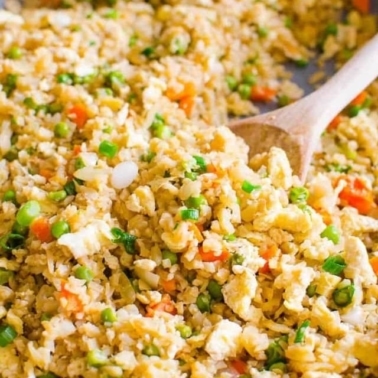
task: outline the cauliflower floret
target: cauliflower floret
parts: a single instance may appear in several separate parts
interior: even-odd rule
[[[261,353],[267,349],[269,345],[269,339],[266,333],[260,333],[258,328],[254,326],[246,326],[243,330],[241,338],[242,347],[243,346],[251,356],[257,359],[261,358]]]
[[[351,236],[346,239],[345,244],[345,261],[347,265],[344,271],[345,278],[355,279],[358,276],[362,284],[372,285],[377,283],[377,278],[369,261],[368,254],[365,246],[361,240],[355,237]]]
[[[289,161],[285,152],[281,149],[276,147],[272,147],[268,154],[268,171],[273,185],[277,188],[283,188],[286,190],[292,186],[292,170]]]
[[[322,328],[323,332],[327,335],[334,337],[343,336],[348,329],[346,325],[342,324],[340,317],[339,311],[331,311],[327,306],[325,297],[319,297],[315,302],[312,309],[311,316],[311,325],[314,327],[318,326]]]
[[[113,238],[110,230],[110,226],[105,222],[101,220],[96,220],[74,233],[69,233],[65,234],[58,239],[57,244],[68,247],[75,259],[85,256],[92,255],[98,253],[103,245],[110,245],[110,242]]]
[[[253,316],[253,312],[249,311],[251,304],[251,302],[255,296],[256,292],[257,285],[257,281],[253,272],[249,269],[245,269],[241,274],[238,274],[230,278],[229,282],[225,284],[222,290],[224,297],[225,303],[238,315],[245,321],[251,320]]]
[[[242,327],[236,323],[230,321],[226,319],[217,323],[208,339],[205,347],[205,351],[210,355],[212,359],[217,361],[221,361],[229,357],[236,357],[241,348],[240,338],[242,331]]]
[[[293,266],[287,264],[283,265],[282,273],[275,279],[274,286],[280,289],[285,289],[283,296],[285,300],[284,304],[287,309],[294,311],[303,311],[302,301],[306,294],[306,290],[315,276],[315,273],[313,269],[309,267],[308,268],[304,262]]]

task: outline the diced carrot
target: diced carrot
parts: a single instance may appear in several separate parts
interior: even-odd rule
[[[232,360],[230,363],[231,367],[239,374],[245,374],[247,371],[247,363],[239,359],[235,359],[237,360]]]
[[[47,218],[43,217],[39,217],[32,222],[30,226],[30,230],[34,236],[35,236],[42,242],[49,242],[53,240],[53,238],[51,232],[51,227],[49,222]]]
[[[368,95],[366,91],[362,91],[361,93],[354,98],[350,104],[351,105],[356,105],[354,106],[362,105],[365,101]]]
[[[179,106],[185,113],[188,118],[191,116],[195,102],[194,100],[194,96],[185,96],[187,97],[182,97],[179,101]]]
[[[370,0],[352,0],[353,6],[362,13],[369,13],[370,7]]]
[[[39,175],[43,176],[47,180],[54,176],[54,172],[52,170],[45,168],[41,168],[39,171]]]
[[[260,252],[260,256],[266,261],[265,265],[263,267],[259,268],[259,273],[261,273],[266,274],[270,272],[269,260],[274,257],[277,253],[278,251],[278,247],[274,244],[272,244],[272,245]]]
[[[87,109],[85,105],[81,103],[77,103],[70,108],[67,113],[70,120],[75,123],[78,129],[79,129],[83,128],[86,123],[88,119],[88,114]]]
[[[177,101],[185,97],[194,97],[196,94],[196,90],[195,85],[191,82],[187,82],[183,84],[183,89],[177,93],[176,89],[172,88],[168,88],[165,93],[166,96],[172,101]]]
[[[79,145],[74,145],[73,149],[73,153],[74,155],[78,155],[81,151],[81,146]]]
[[[73,293],[66,289],[66,283],[62,281],[61,290],[58,295],[60,302],[61,305],[67,313],[75,313],[82,312],[83,310],[83,304],[78,295],[74,293]]]
[[[378,256],[375,256],[370,259],[370,263],[376,275],[378,275]]]
[[[338,114],[329,124],[327,128],[328,131],[334,130],[338,127],[342,120],[342,118],[341,114]]]
[[[360,214],[368,214],[372,209],[375,205],[373,192],[368,188],[366,186],[364,182],[359,178],[354,178],[342,176],[337,182],[342,178],[346,180],[347,184],[342,190],[339,195],[339,197],[342,201],[348,205],[357,209]]]
[[[277,90],[269,87],[255,85],[251,87],[251,93],[250,97],[252,101],[261,102],[267,102],[272,101],[275,97],[277,93]]]
[[[206,251],[206,253],[203,249],[203,247],[199,247],[199,253],[201,258],[203,262],[212,262],[221,261],[223,262],[229,259],[230,255],[230,254],[227,250],[223,250],[221,254],[220,255],[216,255],[214,251]]]
[[[157,303],[152,303],[147,306],[146,311],[146,317],[153,317],[157,311],[164,312],[174,315],[177,314],[177,310],[169,294],[164,294],[161,301]]]
[[[332,217],[331,216],[329,212],[324,209],[317,209],[318,214],[322,215],[323,221],[326,225],[329,225],[333,223]]]
[[[168,292],[169,293],[174,292],[177,288],[177,283],[175,279],[174,278],[170,280],[163,280],[161,284],[164,291]]]

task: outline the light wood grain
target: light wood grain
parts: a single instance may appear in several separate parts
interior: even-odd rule
[[[304,180],[307,174],[312,155],[321,135],[332,119],[378,76],[378,33],[359,50],[357,54],[350,60],[325,84],[313,93],[294,103],[285,107],[268,113],[231,122],[229,126],[235,133],[243,138],[250,147],[250,156],[268,150],[273,146],[281,147],[286,151],[293,168],[294,173]]]

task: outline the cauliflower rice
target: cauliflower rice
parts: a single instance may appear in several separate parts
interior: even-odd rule
[[[303,96],[282,63],[302,65],[320,48],[320,65],[334,57],[340,66],[377,30],[376,18],[352,9],[347,1],[280,0],[246,1],[231,0],[155,1],[112,2],[93,8],[89,2],[60,2],[61,9],[25,9],[19,14],[0,10],[0,377],[85,377],[225,378],[238,377],[378,377],[378,214],[375,200],[378,193],[378,86],[375,82],[336,118],[322,137],[322,150],[315,155],[305,186],[293,174],[285,153],[277,148],[248,160],[248,147],[226,127],[228,117],[254,114],[259,100],[285,104]],[[346,22],[340,20],[341,11],[346,15]]]

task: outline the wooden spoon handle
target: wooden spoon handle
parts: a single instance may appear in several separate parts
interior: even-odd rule
[[[315,121],[311,124],[317,129],[315,135],[319,137],[331,120],[378,76],[378,33],[360,49],[332,78],[316,91],[303,100],[312,106],[307,110],[311,113],[307,115]]]

